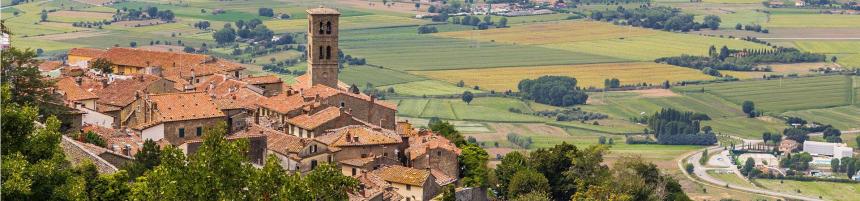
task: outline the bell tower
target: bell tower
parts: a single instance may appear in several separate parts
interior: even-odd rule
[[[307,52],[308,50],[308,73],[311,77],[309,82],[310,86],[320,84],[334,88],[337,88],[338,82],[338,25],[340,13],[334,9],[321,7],[307,10],[309,23]]]

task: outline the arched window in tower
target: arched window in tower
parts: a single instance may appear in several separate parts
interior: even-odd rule
[[[331,34],[332,32],[332,25],[330,21],[329,20],[326,24],[326,34]]]
[[[323,29],[325,28],[323,23],[321,20],[319,23],[319,29],[318,27],[319,31],[318,29],[319,34],[324,34],[325,30]]]
[[[331,46],[327,46],[326,49],[326,55],[325,59],[328,60],[332,59],[331,58]]]
[[[324,48],[323,50],[323,46],[319,46],[319,58],[318,56],[317,60],[321,60],[325,58],[325,52],[323,52]]]

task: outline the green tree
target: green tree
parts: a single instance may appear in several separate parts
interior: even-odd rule
[[[142,175],[147,171],[151,170],[155,167],[161,164],[161,150],[160,146],[150,139],[147,139],[143,144],[142,148],[135,154],[135,158],[133,162],[124,168],[128,173],[131,178],[136,178]]]
[[[764,132],[762,135],[762,139],[765,144],[772,139],[772,136],[773,134],[769,132]]]
[[[515,173],[522,169],[527,168],[528,165],[526,156],[519,152],[514,151],[507,154],[502,158],[500,164],[497,165],[495,171],[495,175],[498,181],[498,184],[496,190],[501,197],[506,198],[507,195],[508,185],[510,183],[511,179]]]
[[[728,57],[729,57],[730,52],[727,46],[723,46],[720,50],[718,57],[720,60],[724,60]]]
[[[303,178],[308,185],[312,200],[347,200],[348,198],[347,192],[351,192],[357,189],[359,183],[356,179],[343,175],[338,167],[333,164],[326,163],[321,165],[316,168]]]
[[[752,171],[754,170],[755,166],[755,160],[752,158],[748,158],[745,162],[745,164],[744,165],[740,171],[745,175],[749,176]]]
[[[460,146],[461,154],[458,158],[463,171],[461,173],[463,177],[461,180],[463,186],[470,187],[487,187],[487,181],[488,171],[487,164],[489,157],[486,151],[482,148],[474,144],[464,144],[466,145]]]
[[[112,74],[113,72],[113,67],[112,69],[113,64],[108,59],[104,58],[98,58],[89,63],[90,68],[98,71],[105,74]]]
[[[54,82],[48,79],[44,79],[38,69],[38,64],[41,62],[36,59],[36,53],[29,49],[21,50],[13,47],[2,50],[2,56],[0,56],[0,72],[0,83],[8,85],[11,89],[8,101],[2,103],[16,103],[20,105],[31,105],[39,111],[40,121],[47,117],[52,116],[62,117],[68,113],[68,109],[63,105],[61,100],[53,93]],[[22,132],[27,132],[32,130],[22,130]],[[3,139],[4,143],[9,141]]]
[[[751,114],[754,110],[755,112],[755,104],[751,101],[744,101],[742,104],[742,111],[747,114]]]
[[[831,170],[834,172],[841,172],[840,169],[841,168],[840,163],[840,159],[835,158],[831,160]]]
[[[532,192],[530,193],[524,194],[511,199],[511,201],[550,201],[552,200],[546,192]]]
[[[47,11],[43,9],[41,12],[40,18],[41,22],[43,22],[47,21],[48,17],[48,13]]]
[[[221,29],[214,33],[213,36],[217,43],[222,44],[230,43],[235,41],[236,35],[236,31],[229,24],[225,24],[224,28]]]
[[[459,147],[466,144],[465,138],[461,135],[459,131],[457,131],[453,124],[451,124],[448,122],[439,120],[435,121],[431,118],[430,124],[429,126],[431,130],[441,135],[452,142]]]
[[[540,173],[534,170],[525,168],[527,169],[522,169],[516,172],[511,179],[508,188],[507,196],[512,198],[521,195],[533,192],[548,192],[549,188],[549,184],[547,178]]]
[[[473,100],[474,96],[472,92],[468,91],[464,91],[461,97],[462,100],[468,104]]]
[[[794,128],[788,128],[783,131],[783,133],[787,139],[789,139],[799,142],[797,143],[802,143],[809,139],[808,132],[808,131],[802,129]]]
[[[503,17],[499,19],[497,26],[497,28],[503,28],[507,27],[508,19],[505,17]]]
[[[692,174],[694,171],[694,165],[689,163],[686,163],[685,166],[685,170],[688,174]]]
[[[702,152],[699,162],[701,165],[705,165],[707,163],[708,157],[708,149],[706,149]]]
[[[706,26],[712,30],[716,30],[718,29],[721,22],[722,22],[719,16],[713,15],[708,15],[704,18],[703,22]]]

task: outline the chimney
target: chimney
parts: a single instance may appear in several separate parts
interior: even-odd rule
[[[131,147],[129,144],[125,144],[125,146],[123,150],[123,151],[126,156],[130,156],[131,155],[130,151]]]
[[[119,150],[119,145],[115,144],[114,143],[111,147],[111,151],[116,152],[120,151]]]
[[[352,138],[351,135],[352,137],[351,133],[347,132],[346,141],[348,142],[352,142]]]
[[[81,85],[83,80],[82,79],[81,77],[76,77],[75,80],[76,84],[80,86]]]

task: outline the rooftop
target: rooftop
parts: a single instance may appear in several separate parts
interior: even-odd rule
[[[340,15],[339,11],[335,10],[335,9],[323,7],[322,6],[318,8],[312,8],[307,10],[307,13],[309,14],[313,14],[332,15]]]
[[[324,134],[314,139],[326,145],[335,147],[350,146],[382,145],[389,144],[397,144],[402,142],[402,140],[397,134],[392,131],[361,125],[361,126],[353,125],[329,130]]]
[[[390,166],[386,166],[373,171],[372,173],[375,174],[385,181],[395,183],[406,184],[414,186],[423,186],[423,185],[431,175],[429,170],[425,170],[417,169],[396,165],[392,165]]]
[[[57,90],[62,91],[66,100],[71,101],[76,101],[94,99],[98,98],[96,95],[89,91],[84,89],[76,83],[76,79],[80,79],[73,77],[65,77],[59,79],[56,84]]]
[[[160,114],[160,121],[164,122],[188,120],[221,117],[225,116],[221,110],[220,111],[209,96],[202,92],[181,92],[179,93],[175,93],[157,94],[149,95],[149,99],[156,104],[155,111]]]

